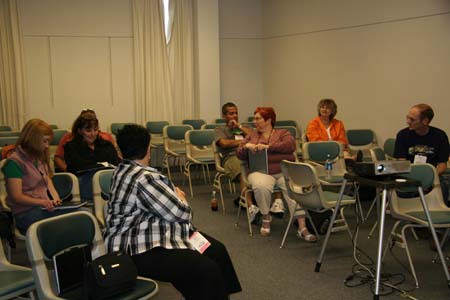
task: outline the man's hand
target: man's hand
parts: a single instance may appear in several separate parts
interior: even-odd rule
[[[240,128],[238,127],[242,124],[237,123],[239,122],[233,119],[229,121],[228,126],[232,128]]]
[[[175,187],[175,191],[179,199],[182,200],[182,201],[187,203],[186,197],[185,196],[185,192],[179,188],[177,187]]]

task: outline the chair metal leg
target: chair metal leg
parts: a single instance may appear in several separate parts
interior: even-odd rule
[[[283,248],[285,241],[286,238],[288,233],[293,220],[295,217],[295,212],[299,206],[297,202],[295,209],[294,208],[294,213],[290,216],[287,227],[286,228],[280,247],[280,249]]]
[[[319,272],[321,267],[322,261],[326,248],[332,229],[335,220],[338,212],[340,208],[344,193],[345,187],[347,183],[347,182],[346,178],[344,180],[341,187],[338,199],[336,203],[336,206],[332,215],[327,231],[324,242],[321,249],[320,254],[315,266],[315,272]]]
[[[245,207],[247,216],[247,220],[249,231],[249,235],[251,236],[253,235],[252,228],[250,220],[250,217],[247,199],[247,193],[250,193],[251,191],[250,189],[246,188],[245,187],[240,196],[239,206],[238,209],[236,221],[235,225],[238,226],[239,224],[239,219],[241,208],[241,207]]]
[[[419,288],[419,285],[417,275],[415,271],[415,270],[412,259],[408,244],[406,239],[405,232],[406,228],[412,227],[408,225],[406,225],[402,228],[401,232],[402,238],[409,263],[411,271],[415,281],[416,287],[417,288]]]

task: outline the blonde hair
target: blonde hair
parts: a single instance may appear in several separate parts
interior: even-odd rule
[[[42,151],[42,141],[44,136],[47,135],[53,137],[53,131],[51,127],[44,121],[39,119],[30,119],[24,126],[21,131],[20,136],[15,146],[20,146],[25,152],[34,158],[38,159],[45,163],[49,166],[49,152],[48,148],[44,151]]]

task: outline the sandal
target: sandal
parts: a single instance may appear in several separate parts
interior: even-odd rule
[[[307,228],[305,227],[298,231],[297,232],[298,237],[306,241],[307,242],[315,242],[317,241],[317,237],[314,235],[308,232]]]
[[[270,234],[270,224],[272,220],[272,218],[269,214],[269,218],[267,219],[262,218],[262,225],[260,229],[260,232],[261,236],[269,236]],[[263,227],[266,226],[268,227]]]

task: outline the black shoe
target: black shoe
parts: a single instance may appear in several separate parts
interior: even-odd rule
[[[319,229],[319,234],[323,235],[326,234],[327,231],[330,223],[330,219],[326,218],[322,223]]]
[[[255,217],[253,221],[250,223],[256,225],[261,225],[262,221],[262,214],[259,212],[258,212]]]
[[[284,217],[284,213],[283,212],[279,212],[275,213],[274,212],[270,212],[271,215],[277,218],[282,219]]]

